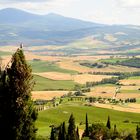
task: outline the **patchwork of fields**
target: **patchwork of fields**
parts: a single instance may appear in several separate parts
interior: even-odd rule
[[[115,59],[109,56],[79,56],[75,57],[61,56],[38,56],[30,53],[26,53],[28,62],[31,65],[35,82],[36,83],[32,95],[33,101],[38,99],[43,100],[52,100],[55,96],[55,98],[59,98],[64,95],[68,94],[70,91],[74,92],[76,86],[79,86],[81,89],[86,87],[86,82],[99,82],[106,78],[109,79],[112,77],[117,77],[116,75],[98,74],[94,74],[97,72],[111,73],[116,72],[126,73],[127,72],[139,72],[140,68],[132,67],[121,65],[116,64],[117,61],[121,62],[130,58],[119,58]],[[57,107],[53,107],[43,111],[39,112],[39,116],[36,124],[38,128],[38,135],[47,136],[50,134],[50,125],[54,124],[59,125],[63,120],[67,122],[69,117],[72,112],[76,119],[76,125],[80,127],[80,131],[83,131],[85,125],[80,125],[80,122],[84,123],[85,118],[85,114],[88,113],[90,124],[94,122],[101,122],[105,123],[108,115],[111,115],[111,119],[112,127],[115,123],[118,127],[119,131],[127,129],[129,131],[134,131],[136,124],[132,122],[139,122],[139,114],[134,113],[135,112],[140,113],[140,76],[134,76],[132,77],[128,77],[124,79],[120,79],[119,82],[120,86],[120,90],[117,94],[116,99],[121,99],[134,98],[138,99],[136,103],[131,103],[122,105],[106,104],[96,103],[91,106],[85,106],[85,102],[65,102]],[[117,84],[100,84],[95,86],[91,87],[89,92],[84,93],[85,97],[92,97],[113,98],[116,92]],[[86,61],[89,63],[110,63],[103,67],[99,68],[95,67],[92,68],[80,65],[81,61]],[[2,64],[4,65],[9,62],[10,58],[8,51],[3,53],[1,49],[0,55],[2,56]],[[127,120],[130,121],[127,123],[123,123]],[[133,113],[127,113],[132,111]]]

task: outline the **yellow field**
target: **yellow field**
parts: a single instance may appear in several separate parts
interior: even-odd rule
[[[114,86],[115,87],[109,86],[102,86],[104,87],[100,86],[95,86],[97,87],[92,88],[91,92],[84,94],[87,96],[100,97],[98,96],[105,98],[113,98],[113,97],[115,93],[116,87]],[[134,98],[140,98],[140,94],[136,92],[131,91],[133,92],[131,93],[132,92],[126,93],[121,93],[121,92],[117,94],[117,99],[121,99]],[[124,90],[138,90],[138,86],[121,86],[121,90],[119,91]]]
[[[64,73],[56,72],[45,72],[41,73],[33,73],[33,74],[41,76],[49,79],[56,80],[72,80],[72,75]]]
[[[68,93],[68,91],[34,91],[33,90],[32,95],[33,100],[39,99],[50,100],[54,98],[55,97],[61,97],[63,95]]]
[[[130,103],[132,104],[127,104],[129,105],[125,107],[117,105],[105,104],[93,103],[93,106],[97,106],[98,107],[111,109],[125,112],[132,112],[136,113],[140,112],[140,105],[135,103],[135,104]]]
[[[105,78],[110,78],[113,76],[103,75],[99,75],[83,74],[73,74],[75,75],[63,73],[57,72],[44,72],[42,73],[35,73],[33,74],[38,75],[49,79],[56,80],[72,80],[77,83],[82,84],[86,84],[86,82],[95,82],[100,81]]]
[[[134,84],[140,86],[140,80],[138,79],[123,79],[125,80],[120,80],[120,83],[127,86],[130,85]]]
[[[68,61],[69,60],[65,61],[67,60],[59,62],[58,61],[59,66],[64,69],[73,70],[83,73],[90,72],[131,72],[129,71],[133,72],[138,71],[140,70],[139,68],[133,68],[131,67],[132,68],[125,66],[121,66],[117,65],[119,66],[109,65],[108,67],[102,68],[90,68],[83,66],[81,66],[78,62],[70,61],[72,60]]]
[[[76,75],[73,77],[75,82],[82,84],[86,84],[86,82],[95,82],[100,81],[105,78],[109,78],[113,76],[101,75],[94,75],[86,74],[82,74],[80,75]]]

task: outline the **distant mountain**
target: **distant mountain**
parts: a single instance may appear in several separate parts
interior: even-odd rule
[[[4,9],[0,10],[0,23],[2,24],[6,24],[11,25],[9,24],[19,25],[20,22],[21,26],[23,25],[27,27],[34,26],[39,26],[36,28],[40,28],[39,25],[44,25],[42,26],[47,28],[45,29],[52,30],[69,30],[73,30],[83,28],[93,27],[97,26],[103,26],[100,24],[89,22],[84,21],[72,18],[68,18],[54,13],[51,13],[47,15],[37,15],[24,11],[17,9],[9,8]]]
[[[105,45],[104,51],[109,50],[110,52],[110,50],[118,52],[124,52],[128,50],[135,50],[140,47],[140,26],[128,25],[112,25],[112,26],[101,24],[89,22],[77,19],[65,17],[54,13],[51,13],[47,15],[38,15],[17,9],[9,8],[4,9],[0,10],[0,45],[13,45],[18,44],[21,42],[29,46],[38,45],[60,45],[72,47],[69,45],[78,40],[84,38],[90,37],[102,43],[103,47]],[[101,48],[97,46],[97,50],[102,49],[103,49],[101,46]],[[90,44],[90,46],[94,46],[96,44]],[[75,52],[78,53],[78,47]],[[81,50],[80,45],[79,47],[80,52]],[[68,47],[66,50],[70,50]],[[74,49],[72,49],[72,52],[74,52]]]

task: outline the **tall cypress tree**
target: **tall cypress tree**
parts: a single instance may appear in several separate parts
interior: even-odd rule
[[[88,121],[88,117],[86,112],[86,123],[85,132],[85,136],[88,137],[89,135],[89,130]]]
[[[66,140],[66,131],[65,122],[63,122],[62,127],[62,140]]]
[[[5,139],[9,139],[9,135],[7,135],[8,131],[7,132],[8,128],[9,112],[7,109],[8,104],[10,105],[8,101],[7,103],[7,98],[8,88],[6,80],[6,71],[1,69],[0,67],[0,137]]]
[[[62,140],[62,123],[59,127],[58,140]]]
[[[55,136],[54,127],[52,127],[51,132],[50,140],[56,140]]]
[[[75,119],[72,113],[69,119],[68,133],[68,139],[71,140],[76,140],[76,133],[75,129],[76,129],[75,123]]]
[[[108,118],[106,126],[107,128],[111,129],[110,116],[108,116]]]
[[[136,131],[136,136],[137,140],[140,140],[140,128],[137,124]]]
[[[79,134],[79,130],[78,126],[76,130],[76,134],[77,140],[81,139],[80,138]]]
[[[36,131],[37,129],[35,127],[35,121],[37,118],[37,113],[33,105],[33,102],[31,98],[31,92],[33,88],[34,83],[33,80],[32,71],[30,67],[27,63],[24,55],[22,49],[18,49],[14,54],[12,57],[11,63],[11,67],[7,70],[7,75],[8,89],[7,100],[9,103],[8,109],[10,117],[8,124],[8,128],[9,128],[8,134],[10,138],[10,140],[34,140],[35,138]]]

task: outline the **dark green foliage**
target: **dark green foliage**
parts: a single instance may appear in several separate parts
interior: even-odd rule
[[[103,60],[102,63],[107,64],[116,65],[120,65],[132,67],[140,68],[140,58],[132,57],[134,58],[124,59],[122,59],[118,60],[117,59],[115,60],[116,59],[112,60],[114,59]]]
[[[26,63],[25,57],[22,50],[20,49],[19,48],[13,56],[12,55],[11,66],[6,69],[3,78],[6,81],[2,81],[3,85],[2,87],[3,92],[0,93],[3,97],[4,101],[3,100],[3,105],[5,105],[4,111],[0,114],[3,118],[3,120],[5,124],[4,131],[9,135],[5,135],[5,139],[16,140],[34,140],[36,135],[35,121],[37,118],[37,113],[33,105],[33,101],[31,99],[31,92],[34,84],[30,66]]]
[[[9,113],[7,109],[7,108],[9,104],[7,101],[7,97],[6,97],[8,92],[8,88],[6,80],[6,71],[2,71],[1,67],[0,69],[0,137],[3,138],[8,139],[7,131],[8,125],[8,120],[10,119],[9,117]]]
[[[92,87],[97,85],[106,84],[114,84],[119,85],[119,80],[124,79],[130,77],[136,76],[140,76],[140,72],[139,71],[137,72],[127,72],[123,73],[119,72],[89,72],[89,74],[98,75],[114,75],[118,77],[105,78],[100,81],[96,82],[92,81],[94,82],[86,82],[86,87],[89,87],[87,88]]]
[[[92,124],[91,128],[90,126],[89,129],[89,138],[93,140],[100,140],[98,139],[106,140],[111,139],[111,131],[106,127],[102,124],[96,123],[98,124]]]
[[[122,140],[135,140],[133,134],[129,133],[131,134],[127,134],[129,135],[127,136]]]
[[[62,127],[62,140],[66,140],[66,131],[65,122],[63,122]]]
[[[88,137],[89,135],[89,130],[88,121],[88,117],[86,112],[86,121],[85,132],[85,136]]]
[[[108,66],[102,63],[90,63],[86,62],[84,63],[80,63],[80,65],[85,66],[91,68],[103,68]]]
[[[62,140],[62,124],[61,124],[59,129],[58,140]]]
[[[112,129],[111,128],[110,116],[108,116],[108,118],[106,126],[108,129]]]
[[[52,127],[51,132],[50,140],[56,140],[55,131],[54,132],[54,127]]]
[[[119,63],[121,65],[132,67],[140,68],[140,58],[132,58],[127,60],[126,60]]]
[[[119,132],[118,133],[117,128],[115,124],[114,127],[114,128],[112,136],[112,140],[114,140],[119,137],[120,137]]]
[[[63,122],[58,129],[59,129],[58,132],[59,130],[58,135],[58,140],[66,140],[66,133],[65,122]]]
[[[136,136],[137,140],[140,140],[140,128],[137,124],[136,132]]]
[[[68,139],[71,140],[76,140],[76,133],[75,129],[76,129],[75,123],[75,119],[72,113],[69,119],[68,133]]]
[[[80,138],[79,133],[79,129],[78,126],[76,132],[77,140],[81,139]]]

